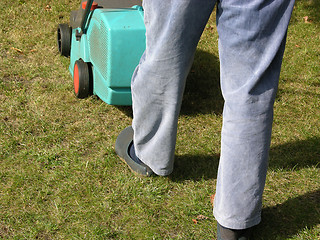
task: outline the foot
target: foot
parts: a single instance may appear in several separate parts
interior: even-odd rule
[[[135,153],[136,152],[132,151],[133,139],[133,130],[131,126],[126,128],[121,132],[117,138],[115,145],[115,150],[120,159],[128,165],[131,171],[139,175],[146,176],[151,176],[154,172],[137,157],[136,158]],[[133,155],[134,156],[130,156],[130,147],[131,149],[131,155]]]
[[[218,240],[252,240],[251,236],[252,230],[252,228],[245,229],[239,230],[229,229],[222,226],[218,223],[217,224],[217,230]]]

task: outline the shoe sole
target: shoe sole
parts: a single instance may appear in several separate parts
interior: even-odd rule
[[[128,153],[128,149],[130,144],[133,140],[133,130],[131,126],[126,128],[119,134],[119,135],[116,140],[115,147],[115,151],[119,157],[124,163],[128,165],[129,168],[132,172],[141,176],[145,176],[149,177],[149,176],[153,175],[153,172],[148,166],[139,164],[134,161],[129,155]]]

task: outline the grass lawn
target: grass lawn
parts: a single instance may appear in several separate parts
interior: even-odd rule
[[[120,162],[113,149],[115,140],[119,132],[131,123],[131,107],[118,107],[107,105],[95,96],[82,100],[76,99],[73,93],[73,85],[68,69],[69,59],[59,56],[56,44],[56,27],[58,23],[68,22],[70,11],[78,8],[81,1],[58,0],[54,1],[40,0],[2,0],[0,6],[0,174],[0,239],[215,239],[216,233],[210,198],[215,191],[216,174],[220,150],[220,135],[223,101],[219,87],[219,66],[215,15],[211,18],[200,41],[194,64],[188,78],[179,124],[176,153],[175,170],[170,177],[139,178],[134,176],[127,167]],[[275,115],[269,167],[263,205],[263,220],[255,234],[256,239],[275,240],[279,239],[309,240],[320,239],[320,88],[320,0],[297,0],[290,26],[277,99],[275,105]],[[196,224],[192,221],[200,215],[207,217]]]

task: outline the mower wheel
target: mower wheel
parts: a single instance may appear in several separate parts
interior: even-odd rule
[[[57,37],[58,49],[61,55],[66,57],[70,56],[71,46],[71,42],[72,28],[67,24],[59,24],[57,30]]]
[[[85,62],[81,59],[80,59],[75,62],[74,69],[73,77],[74,83],[74,92],[77,98],[78,98],[82,99],[87,97],[92,94],[93,85],[93,81],[91,64]]]

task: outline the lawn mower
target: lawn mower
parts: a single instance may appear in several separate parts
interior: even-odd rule
[[[74,86],[74,92],[77,98],[85,98],[91,95],[95,95],[108,104],[113,105],[132,105],[131,92],[131,77],[145,49],[145,27],[143,19],[142,0],[90,0],[81,2],[80,9],[71,12],[70,20],[70,24],[59,24],[57,30],[57,35],[58,49],[61,55],[70,57],[70,63],[69,70],[73,78]]]

